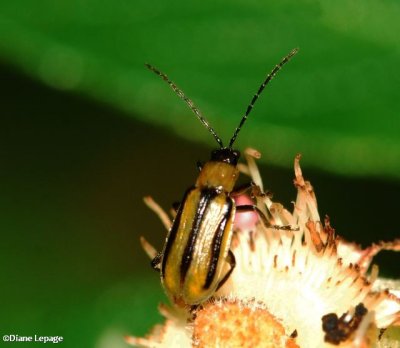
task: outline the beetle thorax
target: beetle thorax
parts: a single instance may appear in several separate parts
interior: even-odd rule
[[[235,165],[217,161],[210,161],[206,162],[201,171],[196,182],[196,186],[201,188],[205,187],[210,188],[219,188],[224,191],[228,193],[232,191],[237,180],[239,175],[239,171]]]

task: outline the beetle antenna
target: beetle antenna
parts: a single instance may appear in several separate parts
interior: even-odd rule
[[[210,125],[207,119],[203,116],[198,108],[194,104],[192,100],[188,98],[180,88],[169,79],[167,75],[163,73],[153,66],[146,63],[145,66],[150,70],[161,77],[165,82],[167,82],[172,89],[181,99],[185,101],[188,106],[200,121],[208,130],[212,134],[219,145],[223,149],[223,144],[221,139]]]
[[[253,108],[255,103],[264,89],[267,85],[274,77],[277,73],[292,57],[298,53],[299,49],[295,48],[287,55],[283,58],[279,64],[274,67],[272,71],[268,74],[264,81],[259,88],[257,92],[253,97],[249,105],[248,106],[244,116],[242,118],[240,123],[236,129],[229,143],[229,148],[231,148],[236,139],[238,134],[246,120],[247,120],[248,116]]]

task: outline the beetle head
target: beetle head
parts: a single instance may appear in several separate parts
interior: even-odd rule
[[[236,166],[240,157],[240,152],[231,148],[225,147],[218,149],[212,151],[211,156],[211,161],[222,162]]]

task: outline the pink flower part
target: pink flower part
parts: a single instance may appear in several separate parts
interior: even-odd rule
[[[254,230],[259,219],[258,214],[255,212],[239,212],[241,213],[236,213],[234,221],[234,229],[237,230]],[[250,198],[248,195],[243,194],[236,197],[234,197],[235,202],[237,206],[249,205],[253,205],[254,203]]]

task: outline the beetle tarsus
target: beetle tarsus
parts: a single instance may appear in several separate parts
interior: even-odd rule
[[[160,271],[160,265],[162,258],[163,255],[162,252],[159,252],[154,258],[151,262],[151,264],[152,268],[158,271]]]
[[[270,194],[268,193],[263,192],[259,186],[252,181],[251,181],[235,188],[235,190],[231,192],[231,196],[235,196],[234,197],[242,195],[247,193],[247,191],[250,191],[250,194],[251,198],[261,197],[261,198],[265,197]]]
[[[270,228],[280,230],[299,231],[299,227],[294,228],[290,225],[271,225],[264,213],[255,205],[242,205],[236,207],[236,212],[240,213],[241,212],[254,212],[258,213],[258,214],[261,219],[261,220],[266,228]]]

